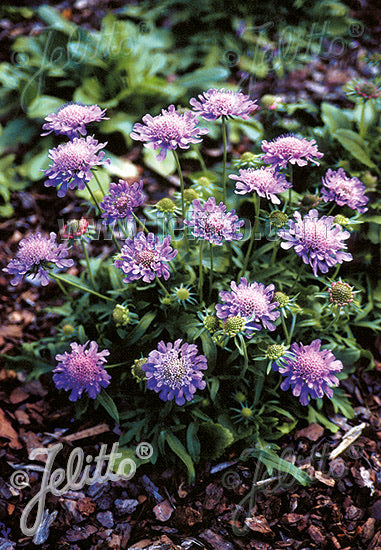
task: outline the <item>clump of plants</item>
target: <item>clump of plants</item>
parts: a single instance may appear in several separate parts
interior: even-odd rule
[[[54,132],[65,140],[49,152],[50,165],[45,171],[45,186],[55,187],[60,198],[70,190],[89,193],[89,205],[81,220],[69,220],[62,229],[60,245],[56,233],[26,235],[4,271],[13,277],[10,284],[19,285],[23,280],[56,285],[65,300],[63,306],[49,308],[62,318],[56,335],[26,346],[17,360],[30,361],[33,377],[49,371],[62,400],[72,400],[77,416],[91,414],[93,407],[102,406],[122,428],[120,443],[126,453],[141,439],[153,445],[152,464],[171,450],[186,466],[190,481],[195,477],[194,465],[204,458],[217,459],[231,444],[246,448],[271,471],[273,467],[292,473],[302,484],[310,481],[306,474],[277,455],[277,441],[300,421],[319,422],[334,433],[338,428],[329,417],[333,411],[353,418],[352,408],[340,384],[361,356],[372,357],[357,340],[356,325],[378,330],[381,322],[373,317],[371,288],[365,288],[362,273],[352,273],[351,234],[357,231],[370,204],[364,183],[340,167],[321,168],[324,153],[314,139],[294,134],[281,135],[228,162],[230,124],[241,125],[242,132],[259,107],[256,101],[241,92],[213,88],[190,100],[190,108],[176,108],[173,104],[156,115],[148,114],[132,127],[131,138],[158,152],[156,163],[173,162],[178,174],[179,192],[148,205],[143,181],[117,181],[106,187],[99,176],[99,168],[110,162],[104,144],[88,133],[88,126],[106,119],[106,111],[97,106],[69,102],[45,117],[44,135]],[[209,133],[222,137],[222,160],[208,168],[200,153],[204,137]],[[93,220],[111,236],[107,255],[92,256],[92,242],[98,236]],[[193,150],[200,163],[200,171],[183,178],[183,153]],[[76,246],[82,249],[83,259],[79,277],[64,272],[75,264],[71,253]],[[303,192],[295,192],[294,174],[306,181]]]

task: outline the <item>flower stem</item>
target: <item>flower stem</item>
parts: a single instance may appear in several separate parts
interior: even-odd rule
[[[335,271],[332,277],[332,278],[334,281],[337,277],[341,266],[340,262],[337,266]]]
[[[213,285],[213,272],[214,268],[213,263],[213,246],[211,242],[210,244],[210,263],[209,282],[209,303],[211,300],[212,291]]]
[[[361,114],[360,116],[360,120],[359,133],[361,138],[363,138],[364,137],[366,132],[365,123],[365,115],[366,101],[363,101],[362,106]]]
[[[260,200],[260,198],[258,195],[255,195],[254,200],[254,226],[251,235],[248,249],[245,258],[243,266],[238,278],[240,278],[245,273],[252,251],[256,234],[257,234],[259,225]]]
[[[157,276],[156,279],[156,280],[159,285],[162,289],[166,295],[169,295],[169,293],[167,289],[165,287],[161,281]]]
[[[198,288],[200,299],[200,305],[203,301],[203,246],[204,242],[201,240],[199,243],[199,275]]]
[[[180,181],[181,193],[181,208],[182,212],[183,222],[184,223],[186,216],[185,208],[184,189],[184,181],[180,163],[179,158],[177,152],[173,149],[174,158]],[[184,226],[184,234],[186,246],[187,251],[189,252],[189,245],[187,233],[186,228],[186,226]]]
[[[91,270],[89,258],[87,250],[85,244],[84,240],[81,237],[81,244],[84,255],[86,262],[89,275],[92,286],[95,288],[95,284],[92,271]]]
[[[65,278],[63,278],[59,275],[51,273],[50,274],[50,275],[53,279],[57,281],[61,281],[70,285],[84,292],[88,292],[97,296],[105,300],[115,302],[115,300],[99,293],[88,287],[85,287],[79,284]]]
[[[96,176],[96,172],[95,169],[92,173],[97,183],[100,190],[103,194],[104,195],[106,194],[97,175]]]
[[[100,207],[99,202],[94,195],[88,183],[88,182],[85,181],[85,184],[88,191],[94,203],[98,209],[99,212],[101,212],[101,208]]]
[[[223,148],[223,173],[222,177],[223,189],[223,201],[226,205],[226,173],[227,151],[227,137],[226,120],[225,116],[222,116],[222,126]]]
[[[203,173],[206,174],[207,172],[207,168],[204,160],[197,145],[194,145],[194,149],[196,153],[198,159],[200,163]]]
[[[290,338],[288,330],[286,324],[284,316],[282,311],[281,315],[281,319],[282,325],[286,340],[287,344],[287,346],[290,342]]]
[[[118,225],[124,236],[127,238],[129,237],[129,233],[128,232],[123,225],[121,221],[122,220],[118,220]]]
[[[335,209],[336,203],[334,203],[327,214],[327,216],[330,216],[334,209]]]
[[[141,226],[144,231],[148,234],[149,232],[144,223],[138,218],[134,212],[132,212],[132,215],[136,222]]]
[[[72,297],[67,291],[62,284],[60,280],[56,279],[54,279],[58,285],[65,296],[70,300],[72,299]],[[49,275],[52,276],[52,274]]]

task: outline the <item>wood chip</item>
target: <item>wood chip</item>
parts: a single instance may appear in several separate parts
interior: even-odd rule
[[[347,449],[361,434],[364,429],[367,425],[366,423],[361,423],[361,424],[352,428],[347,432],[344,435],[339,445],[334,449],[332,451],[329,456],[330,460],[334,459]]]
[[[110,431],[109,425],[105,424],[101,424],[91,428],[80,431],[63,437],[62,439],[68,442],[76,441],[104,433]]]
[[[4,411],[0,407],[0,438],[4,438],[9,440],[9,446],[13,449],[21,449],[22,445],[19,440],[17,432],[15,431],[10,422],[7,418]]]
[[[324,428],[318,424],[316,423],[312,423],[307,427],[300,430],[296,432],[296,438],[298,439],[302,437],[304,437],[311,441],[316,441],[322,436],[324,432]]]
[[[158,521],[165,522],[169,520],[174,510],[169,501],[168,500],[164,500],[164,501],[156,505],[153,509],[155,516]]]

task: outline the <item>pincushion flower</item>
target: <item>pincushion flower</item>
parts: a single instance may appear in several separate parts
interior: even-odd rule
[[[102,389],[109,385],[111,377],[105,370],[104,365],[106,358],[110,353],[107,349],[102,351],[98,352],[98,346],[95,341],[91,341],[88,349],[89,340],[83,345],[72,343],[70,344],[72,351],[56,355],[55,359],[59,362],[54,371],[53,380],[57,388],[72,392],[69,397],[69,401],[76,401],[85,390],[91,399],[95,399]]]
[[[292,187],[292,184],[286,180],[285,176],[278,171],[270,167],[263,167],[259,169],[252,168],[239,170],[239,175],[230,175],[229,178],[237,181],[236,186],[235,193],[242,195],[255,192],[260,197],[264,197],[271,201],[274,204],[280,204],[280,200],[277,195]]]
[[[68,142],[50,150],[49,158],[53,161],[49,168],[45,170],[45,174],[48,178],[44,183],[46,187],[58,187],[58,197],[65,197],[68,188],[83,190],[88,182],[94,177],[91,171],[94,167],[104,164],[109,163],[109,159],[104,159],[105,153],[101,150],[107,143],[100,143],[91,136],[84,138],[76,138]]]
[[[191,401],[197,389],[203,390],[206,385],[201,371],[207,369],[207,361],[204,355],[198,355],[198,347],[193,344],[183,343],[181,338],[172,343],[165,344],[164,341],[159,342],[157,349],[150,352],[145,363],[140,368],[145,372],[147,380],[147,388],[155,391],[163,401],[169,401],[175,399],[176,405],[182,405],[187,401]]]
[[[170,276],[170,272],[167,263],[177,255],[178,251],[173,249],[170,245],[171,240],[171,236],[167,236],[162,240],[151,232],[146,236],[142,231],[133,238],[128,238],[121,250],[119,257],[115,262],[115,267],[121,268],[126,277],[122,280],[127,283],[143,278],[143,282],[150,282],[161,276],[167,281]]]
[[[190,99],[190,103],[197,114],[207,120],[216,120],[221,117],[230,117],[237,116],[245,120],[249,119],[249,114],[258,109],[258,106],[255,100],[251,100],[249,96],[237,91],[226,90],[224,88],[220,89],[210,89],[198,96],[199,101],[195,98]]]
[[[343,169],[340,168],[336,171],[328,169],[322,180],[324,186],[321,190],[321,194],[324,201],[325,202],[335,201],[340,207],[346,205],[353,209],[363,213],[368,210],[366,205],[370,199],[365,195],[366,187],[357,177],[349,178]]]
[[[103,222],[105,224],[110,224],[119,219],[123,219],[127,217],[131,217],[133,209],[138,207],[144,202],[143,185],[142,181],[129,184],[125,180],[120,179],[118,184],[112,183],[110,184],[109,193],[104,196],[100,206],[104,211],[102,214]]]
[[[71,102],[60,107],[56,113],[51,113],[45,118],[46,122],[41,128],[46,131],[40,135],[45,136],[53,132],[60,134],[66,135],[71,139],[76,137],[85,136],[87,132],[86,125],[92,122],[99,122],[103,119],[108,118],[104,116],[107,109],[102,110],[98,105],[83,105],[83,104]]]
[[[291,387],[293,395],[299,397],[301,405],[308,405],[309,399],[309,395],[312,399],[321,398],[326,394],[330,399],[333,395],[333,388],[339,384],[339,380],[334,373],[340,372],[343,368],[342,362],[336,359],[331,351],[321,349],[321,340],[317,339],[308,345],[293,343],[286,357],[281,358],[277,362],[273,363],[273,369],[286,377],[280,386],[282,390],[287,390]]]
[[[221,202],[217,205],[214,197],[210,197],[207,201],[203,203],[197,199],[192,202],[193,207],[189,220],[185,220],[184,224],[193,228],[193,237],[204,239],[213,244],[222,245],[225,241],[229,242],[242,239],[243,235],[239,230],[244,224],[244,220],[240,220],[233,209],[231,212],[226,212],[226,206]]]
[[[343,251],[348,247],[343,241],[350,237],[350,233],[346,231],[339,225],[334,223],[334,217],[330,216],[322,216],[319,220],[317,209],[312,209],[303,219],[298,211],[293,214],[296,221],[289,220],[287,227],[282,228],[278,231],[278,235],[287,242],[281,242],[281,248],[288,249],[294,247],[295,253],[300,256],[305,264],[310,264],[316,277],[319,269],[322,273],[327,273],[330,268],[339,263],[352,260],[352,254]]]
[[[308,140],[305,138],[300,138],[291,134],[287,134],[278,137],[272,141],[263,140],[261,146],[264,153],[263,162],[278,167],[285,168],[288,163],[295,164],[299,166],[305,166],[309,162],[319,165],[318,159],[322,158],[323,154],[319,152],[315,140]]]
[[[41,286],[46,286],[49,282],[49,269],[54,268],[66,268],[74,265],[73,259],[66,259],[69,253],[65,242],[59,245],[55,242],[57,237],[54,232],[50,232],[49,238],[40,233],[33,234],[21,240],[19,244],[19,248],[14,259],[10,260],[8,266],[2,270],[16,277],[10,282],[14,286],[19,284],[25,275],[31,275],[37,281],[41,282]]]
[[[205,128],[198,127],[199,120],[193,112],[187,111],[181,113],[175,109],[175,105],[169,105],[168,110],[162,109],[162,114],[154,117],[148,114],[145,115],[142,120],[144,124],[136,123],[130,135],[132,139],[139,141],[145,142],[146,146],[160,151],[156,158],[160,161],[165,159],[168,151],[174,150],[178,148],[184,149],[188,149],[191,143],[198,143],[202,141],[201,136],[207,134],[209,130]]]
[[[242,277],[238,285],[233,281],[230,283],[231,291],[221,291],[219,295],[222,303],[215,306],[217,317],[224,321],[229,317],[239,316],[243,318],[247,321],[246,325],[247,329],[246,334],[250,338],[255,330],[259,330],[263,327],[271,331],[277,329],[273,323],[281,314],[277,309],[280,303],[273,301],[275,287],[272,283],[266,287],[264,284],[256,282],[250,284],[245,277]]]

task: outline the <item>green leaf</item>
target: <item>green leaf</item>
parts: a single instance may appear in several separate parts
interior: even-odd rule
[[[191,456],[187,452],[185,448],[178,438],[170,432],[165,432],[165,438],[169,446],[174,453],[180,458],[187,468],[188,472],[188,482],[192,484],[195,479],[195,471],[193,462]]]
[[[317,423],[324,426],[328,429],[333,433],[336,433],[339,429],[339,427],[335,424],[331,422],[322,414],[318,412],[310,405],[308,405],[308,417],[307,417],[309,424],[316,423]]]
[[[351,125],[347,117],[342,111],[342,110],[328,103],[323,102],[321,106],[322,113],[321,117],[323,121],[327,126],[330,133],[333,136],[337,130],[342,129],[350,129]]]
[[[280,472],[283,472],[291,475],[300,483],[304,486],[308,486],[312,483],[312,479],[303,471],[292,463],[285,460],[280,457],[274,452],[269,450],[257,449],[253,449],[252,453],[254,457],[255,457],[266,466],[269,475],[272,475],[274,469]]]
[[[119,423],[119,415],[117,407],[114,401],[108,393],[103,389],[102,389],[100,393],[98,395],[96,399],[104,408],[108,413],[116,422],[117,423]]]
[[[375,168],[375,165],[368,155],[366,151],[367,147],[363,139],[356,133],[350,130],[346,129],[340,129],[335,132],[334,136],[341,144],[344,148],[348,151],[358,160],[362,163],[371,168]]]
[[[193,421],[189,424],[186,435],[187,441],[187,447],[190,454],[192,458],[195,462],[198,462],[200,457],[200,443],[198,438],[197,433],[199,426],[198,422]]]
[[[127,337],[128,344],[131,345],[137,342],[144,334],[156,316],[158,311],[153,311],[145,314],[136,326]]]
[[[144,161],[147,167],[151,169],[157,173],[162,176],[167,177],[175,172],[176,166],[174,156],[171,151],[168,152],[166,158],[162,161],[157,160],[158,151],[150,148],[144,148],[143,153]]]
[[[216,377],[212,377],[210,380],[210,396],[212,401],[214,401],[218,392],[220,384],[220,382],[218,378]]]
[[[335,413],[340,411],[346,418],[350,419],[354,418],[355,414],[353,409],[349,400],[344,393],[344,391],[339,388],[334,390],[333,398],[332,396],[331,402],[334,408]]]
[[[210,334],[204,330],[200,335],[200,337],[202,344],[203,352],[207,359],[208,363],[208,372],[211,372],[214,368],[216,364],[217,356],[217,348],[215,343],[212,339]]]
[[[54,8],[50,6],[46,5],[41,5],[37,10],[38,16],[48,25],[68,35],[72,35],[76,31],[77,27],[75,24],[69,21],[65,18]]]
[[[28,107],[27,114],[29,118],[44,118],[51,113],[59,109],[66,102],[63,100],[52,96],[42,95],[35,98]]]

